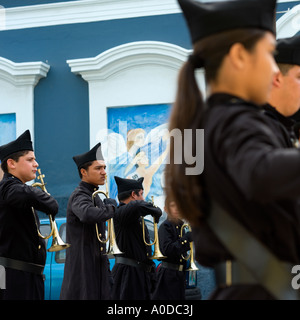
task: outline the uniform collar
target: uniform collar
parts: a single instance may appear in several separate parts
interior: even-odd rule
[[[236,106],[241,106],[241,104],[244,106],[248,106],[252,108],[258,109],[262,109],[259,106],[251,102],[245,100],[241,98],[240,97],[225,93],[215,93],[210,96],[207,101],[209,107],[219,106],[225,104],[229,106],[233,106],[238,105]]]
[[[96,186],[83,181],[81,181],[79,185],[86,189],[87,189],[92,192],[94,192],[98,190],[99,188]]]
[[[16,180],[22,183],[23,183],[20,179],[9,173],[4,173],[3,180],[6,179],[10,179],[11,178]]]
[[[285,127],[290,128],[294,126],[295,122],[295,121],[282,115],[282,114],[277,111],[277,109],[269,104],[268,104],[264,106],[265,111],[266,109],[266,114],[283,124]]]
[[[180,226],[180,227],[185,223],[183,221],[179,219],[176,221],[173,220],[168,217],[167,216],[167,220],[171,223],[176,226]]]

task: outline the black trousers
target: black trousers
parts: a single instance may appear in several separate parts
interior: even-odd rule
[[[44,283],[43,276],[32,273],[10,269],[6,267],[6,289],[0,289],[0,300],[44,300]]]

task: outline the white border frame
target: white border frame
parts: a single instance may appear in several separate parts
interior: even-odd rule
[[[4,30],[28,28],[66,24],[80,23],[130,18],[177,13],[181,12],[176,0],[89,0],[82,0],[80,1],[75,1],[38,5],[18,7],[9,8],[5,9],[5,25]]]
[[[296,5],[290,10],[285,13],[282,17],[278,19],[277,24],[277,37],[278,39],[291,37],[298,33],[300,30],[300,5]]]
[[[28,129],[31,131],[32,139],[34,142],[34,88],[42,77],[46,77],[49,70],[50,66],[42,62],[30,62],[16,63],[0,56],[0,93],[1,99],[0,110],[0,114],[16,113],[16,135],[18,136]]]
[[[30,28],[48,26],[68,24],[92,22],[109,20],[122,19],[169,14],[181,13],[181,10],[176,0],[87,0],[81,0],[79,1],[73,1],[45,4],[26,6],[8,8],[4,8],[4,11],[0,18],[1,19],[0,30],[9,30]],[[279,0],[278,3],[287,2],[299,2],[299,0]],[[211,1],[209,0],[202,1],[206,2]]]

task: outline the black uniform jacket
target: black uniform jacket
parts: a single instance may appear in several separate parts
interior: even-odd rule
[[[274,120],[274,130],[283,132],[282,133],[283,137],[286,137],[286,147],[299,147],[299,142],[297,137],[295,133],[295,128],[296,122],[292,119],[284,116],[277,111],[274,107],[269,104],[268,104],[264,106],[265,114],[269,117]]]
[[[182,256],[185,256],[187,251],[190,250],[190,243],[184,232],[181,238],[181,229],[183,224],[182,220],[176,223],[168,219],[167,219],[159,226],[159,239],[160,249],[163,255],[167,257],[162,261],[178,265],[183,265],[184,269],[182,271],[161,267],[158,268],[156,286],[153,296],[153,300],[185,300],[185,272],[186,262]]]
[[[204,175],[199,177],[204,182],[207,193],[206,200],[213,199],[262,242],[281,260],[294,264],[300,264],[300,240],[299,217],[300,175],[300,149],[286,147],[286,138],[279,132],[273,130],[273,120],[265,116],[260,108],[255,105],[226,94],[213,94],[208,101],[208,110],[204,121],[205,137],[205,166]],[[218,240],[203,219],[199,228],[192,233],[196,247],[196,256],[199,263],[205,266],[211,267],[232,257]],[[217,299],[266,299],[273,297],[259,285],[241,285],[218,290],[212,298]],[[254,252],[253,259],[259,259]]]
[[[147,258],[151,256],[151,247],[145,245],[143,240],[142,227],[142,221],[141,216],[150,215],[160,217],[162,213],[160,208],[156,207],[151,203],[140,200],[136,200],[130,202],[127,204],[121,202],[114,217],[114,223],[117,242],[119,249],[124,253],[122,256],[127,257],[154,267],[153,261]],[[153,273],[144,271],[142,268],[135,268],[137,267],[117,263],[113,268],[112,273],[114,282],[113,287],[112,298],[116,300],[129,300],[133,299],[142,300],[146,300],[150,299],[150,294],[152,290],[152,281]],[[147,227],[145,225],[145,237],[147,242],[149,243],[149,236]]]
[[[95,186],[81,181],[79,185],[70,196],[67,208],[67,218],[66,241],[72,245],[66,251],[66,258],[63,281],[61,291],[60,299],[69,300],[85,300],[110,299],[110,277],[109,260],[105,254],[106,250],[106,245],[99,242],[97,238],[95,224],[98,223],[98,231],[102,234],[102,238],[105,237],[105,221],[113,217],[114,209],[113,205],[104,205],[100,197],[95,196],[95,207],[92,201],[92,195],[94,191],[99,190]]]
[[[47,214],[57,215],[58,209],[58,204],[55,199],[43,191],[25,184],[17,178],[10,174],[5,174],[0,184],[0,257],[4,257],[42,265],[45,265],[46,254],[45,241],[38,236],[37,229],[37,224],[39,227],[39,220],[35,212],[36,221],[34,217],[32,207]],[[31,273],[9,269],[7,269],[6,276],[7,283],[4,298],[11,299],[43,299],[44,295],[42,276]]]

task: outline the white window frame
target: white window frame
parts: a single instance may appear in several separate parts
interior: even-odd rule
[[[49,70],[50,66],[42,62],[28,62],[16,63],[0,56],[0,95],[1,99],[0,110],[0,114],[16,113],[16,136],[18,136],[28,129],[31,131],[32,139],[34,142],[34,88],[42,77],[46,77]]]
[[[90,138],[90,147],[94,146],[99,140],[99,132],[103,132],[107,127],[107,107],[116,107],[161,104],[172,104],[175,99],[177,87],[177,80],[179,71],[183,64],[187,59],[191,51],[169,43],[153,41],[141,41],[139,42],[134,42],[115,47],[100,54],[95,57],[83,59],[67,60],[72,72],[77,75],[81,75],[83,79],[87,81],[89,86]],[[203,93],[205,91],[204,74],[202,70],[198,70],[196,75]]]

